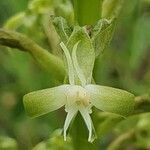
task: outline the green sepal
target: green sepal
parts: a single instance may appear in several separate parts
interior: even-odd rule
[[[37,117],[47,113],[58,109],[64,105],[65,105],[66,101],[66,94],[65,96],[66,91],[70,85],[62,85],[57,87],[45,89],[29,93],[24,96],[23,99],[24,106],[27,113],[30,117]]]
[[[92,42],[95,49],[96,58],[100,53],[102,53],[104,50],[109,44],[112,38],[113,33],[115,24],[115,20],[112,20],[102,19],[100,20],[99,20],[97,24],[95,26],[93,30],[92,37]]]
[[[72,31],[68,24],[67,25],[67,21],[62,17],[54,17],[53,19],[53,23],[57,32],[61,39],[61,42],[62,40],[65,44],[67,42],[72,32]]]
[[[94,49],[90,38],[86,31],[86,29],[78,26],[76,26],[75,25],[74,30],[71,35],[67,43],[67,47],[69,50],[71,55],[72,53],[72,51],[75,45],[79,42],[79,44],[77,46],[76,53],[76,57],[81,70],[82,70],[84,76],[87,82],[88,83],[86,84],[91,83],[92,74],[93,66],[94,68],[95,54]]]
[[[133,111],[135,103],[134,100],[134,95],[124,90],[119,89],[105,86],[94,85],[90,84],[92,85],[88,85],[84,88],[86,88],[90,94],[90,98],[91,104],[95,106],[97,108],[105,112],[108,112],[117,114],[122,116],[126,116],[130,114]]]

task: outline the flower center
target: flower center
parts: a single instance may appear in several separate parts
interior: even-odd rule
[[[87,92],[85,88],[84,90],[84,88],[80,86],[75,85],[73,86],[71,87],[73,88],[68,89],[67,95],[68,99],[67,97],[68,101],[68,103],[72,104],[75,103],[79,106],[80,105],[82,105],[86,107],[89,106],[90,102],[89,99],[90,101],[90,96]]]

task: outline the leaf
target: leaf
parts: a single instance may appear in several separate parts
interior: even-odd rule
[[[62,40],[65,44],[67,42],[72,32],[71,28],[69,27],[66,20],[62,17],[56,17],[53,19],[53,23],[57,32],[61,39],[61,42]]]
[[[23,98],[24,106],[27,113],[30,117],[37,117],[47,113],[58,109],[64,105],[66,101],[66,97],[65,93],[67,89],[71,85],[62,85],[57,87],[45,89],[33,92],[30,93],[25,95]]]
[[[48,150],[46,146],[46,142],[41,142],[37,144],[32,150]]]
[[[85,88],[87,89],[91,96],[91,101],[92,105],[93,105],[97,108],[103,111],[114,113],[119,115],[126,116],[132,112],[134,108],[134,95],[124,90],[114,88],[105,86],[94,85],[90,84],[92,85],[87,85]]]
[[[3,136],[0,136],[0,150],[17,150],[18,148],[18,146],[16,140],[12,138]]]
[[[76,52],[77,58],[76,56],[79,66],[83,72],[84,75],[87,82],[87,83],[91,83],[92,74],[93,66],[94,68],[95,54],[94,49],[91,42],[90,38],[87,33],[85,29],[86,28],[82,28],[78,26],[77,25],[74,29],[74,30],[69,39],[67,45],[68,50],[69,49],[71,55],[72,53],[72,51],[75,45],[79,42],[79,43],[76,48]]]
[[[60,129],[55,129],[57,130],[53,130],[55,131],[51,133],[49,138],[48,139],[48,140],[41,142],[35,146],[32,150],[73,150],[73,144],[71,138],[67,137],[67,141],[64,141],[64,139],[62,135],[61,136],[62,130]]]
[[[101,53],[104,51],[104,50],[109,44],[112,38],[113,33],[114,29],[115,21],[113,21],[105,19],[101,19],[96,25],[93,30],[92,41],[93,44],[95,49],[96,57]]]

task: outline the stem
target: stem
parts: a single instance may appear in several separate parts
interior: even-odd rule
[[[43,68],[60,81],[62,82],[64,78],[65,74],[65,70],[63,62],[61,59],[53,55],[46,50],[41,47],[33,41],[24,35],[23,35],[19,33],[3,29],[0,29],[0,44],[4,46],[7,46],[11,48],[16,48],[23,51],[28,52],[30,53],[42,68]]]
[[[75,119],[71,128],[72,128],[71,133],[72,133],[74,148],[76,150],[95,150],[97,147],[96,143],[89,143],[88,140],[88,129],[87,129],[83,119],[79,113],[78,113]]]
[[[75,22],[76,20],[79,24],[80,25],[82,26],[87,25],[92,25],[96,23],[100,18],[101,12],[101,8],[102,0],[87,0],[89,1],[85,0],[73,0],[74,10],[75,18]]]
[[[60,50],[59,43],[59,38],[56,32],[52,22],[53,21],[49,20],[49,14],[46,14],[41,17],[43,17],[42,20],[43,22],[42,23],[45,34],[47,36],[48,42],[49,45],[52,50],[52,54],[59,56],[61,56],[61,51],[58,50]]]

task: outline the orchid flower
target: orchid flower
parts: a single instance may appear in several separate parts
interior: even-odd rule
[[[55,87],[41,90],[29,93],[24,96],[24,105],[28,115],[32,117],[36,117],[58,109],[63,106],[65,106],[65,110],[67,113],[63,129],[64,140],[66,140],[67,132],[69,126],[71,122],[78,112],[81,114],[89,132],[88,141],[92,142],[94,138],[94,127],[90,115],[92,112],[92,107],[94,106],[99,110],[117,114],[123,116],[128,115],[132,110],[134,106],[134,95],[126,91],[119,89],[103,86],[92,84],[92,72],[94,64],[95,58],[94,48],[93,47],[90,39],[86,33],[83,28],[75,30],[70,37],[69,42],[68,40],[67,47],[62,41],[60,44],[65,56],[66,60],[67,71],[69,83],[65,84]]]

